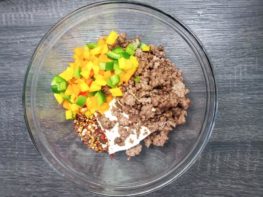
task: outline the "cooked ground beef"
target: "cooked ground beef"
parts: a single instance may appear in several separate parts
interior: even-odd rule
[[[141,146],[140,144],[136,146],[127,150],[126,151],[126,155],[130,157],[132,157],[140,154],[140,153],[142,149],[142,144]]]
[[[97,119],[104,129],[109,129],[113,128],[114,124],[115,126],[115,121],[111,121],[106,117],[98,113],[97,115]]]
[[[144,140],[147,147],[151,145],[159,146],[163,146],[168,139],[169,132],[178,125],[184,124],[186,120],[187,110],[190,104],[190,100],[187,96],[189,90],[184,86],[182,74],[170,60],[166,58],[163,47],[159,46],[158,47],[151,45],[151,49],[150,52],[144,52],[139,49],[136,52],[136,56],[139,61],[139,67],[131,80],[125,85],[123,87],[124,94],[122,98],[118,99],[119,105],[122,111],[123,111],[129,115],[129,119],[130,125],[140,122],[144,126],[148,127],[152,133],[151,135]],[[140,83],[135,83],[135,77],[140,76]]]

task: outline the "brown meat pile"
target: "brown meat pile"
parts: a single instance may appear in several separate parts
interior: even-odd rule
[[[136,55],[139,61],[139,67],[132,79],[127,84],[123,86],[123,90],[124,94],[122,98],[118,99],[120,109],[129,115],[129,122],[126,122],[128,126],[136,125],[139,126],[143,125],[149,128],[152,134],[144,140],[146,146],[149,147],[150,145],[163,146],[168,139],[168,134],[178,125],[184,124],[186,121],[187,110],[190,104],[190,99],[186,96],[189,91],[184,84],[182,74],[170,60],[166,58],[163,47],[156,47],[151,44],[151,50],[148,52],[143,52],[137,48]],[[141,148],[135,147],[125,152],[130,156],[137,155]],[[140,81],[136,82],[135,78],[140,79]]]

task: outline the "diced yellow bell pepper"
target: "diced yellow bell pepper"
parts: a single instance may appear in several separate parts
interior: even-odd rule
[[[102,46],[101,52],[102,54],[106,54],[109,50],[108,49],[108,44],[107,46],[106,44]]]
[[[91,97],[87,97],[86,101],[86,105],[88,109],[91,107]]]
[[[85,116],[88,118],[91,118],[92,117],[92,113],[88,110],[85,112]]]
[[[137,68],[139,64],[137,58],[134,56],[130,56],[130,60],[132,63],[133,67]]]
[[[98,40],[97,44],[99,45],[97,46],[102,46],[106,44],[106,40],[105,37],[100,37]]]
[[[103,72],[102,77],[103,75],[103,79],[107,81],[112,75],[111,71],[101,71]]]
[[[70,84],[69,84],[65,92],[66,95],[72,95],[73,93],[72,85]]]
[[[70,108],[72,112],[77,113],[79,111],[80,107],[76,104],[71,104],[71,107]]]
[[[100,62],[107,62],[112,60],[108,58],[107,55],[103,54],[102,53],[99,57]]]
[[[63,98],[61,94],[54,94],[54,96],[57,102],[60,104],[62,103],[64,99]]]
[[[63,72],[60,74],[58,75],[67,81],[71,80],[72,79],[74,74],[74,70],[70,67],[66,67],[68,68]]]
[[[133,66],[132,61],[130,59],[126,59],[123,57],[122,57],[118,60],[120,69],[127,70],[132,68]]]
[[[150,51],[150,46],[145,44],[144,43],[141,47],[142,51],[146,52],[149,51]]]
[[[98,75],[100,70],[98,63],[94,63],[93,66],[94,75]]]
[[[126,82],[127,83],[135,72],[136,70],[136,69],[134,66],[133,68],[127,71],[125,71],[127,72],[122,75],[121,74],[121,78],[120,76],[122,82]]]
[[[73,95],[77,96],[81,91],[79,86],[76,84],[72,84],[72,87]]]
[[[66,110],[65,112],[65,116],[66,120],[72,120],[74,116],[73,115],[72,111],[70,110]]]
[[[80,48],[75,48],[74,51],[74,55],[75,55],[80,58],[83,56],[84,49],[82,47]]]
[[[85,92],[89,90],[89,86],[84,82],[80,83],[80,88],[81,92]]]
[[[93,64],[90,60],[82,69],[80,74],[82,74],[80,75],[87,79],[90,77],[90,72],[93,67]]]
[[[101,51],[102,47],[100,46],[99,46],[95,47],[95,48],[91,50],[91,54],[93,55],[97,55],[101,53]]]
[[[113,45],[117,39],[118,37],[118,33],[114,31],[111,31],[106,40],[106,43],[110,45]]]
[[[88,47],[86,45],[84,48],[83,54],[83,58],[88,59],[90,55],[90,51]]]
[[[107,83],[103,76],[98,74],[96,75],[95,76],[95,81],[93,83],[99,86],[103,86],[107,84]]]
[[[110,59],[109,59],[107,55],[103,54],[102,53],[99,57],[100,62],[108,62],[112,60]]]
[[[77,69],[79,66],[79,62],[72,62],[74,63],[69,63],[69,67],[73,70]]]
[[[97,111],[97,110],[99,107],[97,100],[98,99],[94,96],[90,97],[88,97],[86,101],[86,105],[88,109],[92,114]]]
[[[112,96],[116,97],[120,96],[124,95],[123,94],[120,88],[113,88],[109,90],[111,92]]]
[[[101,90],[101,86],[93,82],[90,87],[89,90],[91,92],[97,91]]]
[[[88,77],[89,79],[90,72],[91,71],[87,69],[83,69],[80,74],[82,76],[87,79]]]
[[[96,80],[92,83],[95,85],[100,86],[104,86],[108,83],[103,79],[101,80]]]

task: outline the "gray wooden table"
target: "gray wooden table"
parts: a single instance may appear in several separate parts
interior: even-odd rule
[[[178,18],[193,30],[200,39],[207,50],[215,69],[216,78],[218,83],[219,97],[219,110],[214,131],[211,139],[201,156],[191,169],[175,182],[164,188],[149,195],[154,197],[161,196],[263,196],[263,75],[263,0],[175,0],[157,1],[151,0],[146,2]],[[55,22],[70,12],[81,6],[95,1],[51,0],[0,0],[0,196],[98,196],[78,188],[75,184],[66,181],[49,167],[36,150],[29,137],[23,116],[22,103],[22,92],[24,75],[31,56],[41,38]]]

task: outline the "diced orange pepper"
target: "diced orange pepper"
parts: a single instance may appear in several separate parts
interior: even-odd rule
[[[105,80],[106,80],[112,76],[113,75],[111,71],[105,71],[103,76]]]
[[[86,80],[87,85],[90,86],[92,84],[93,80],[89,78],[89,79]]]
[[[73,92],[72,86],[73,85],[69,84],[65,92],[66,95],[70,95],[74,93]]]
[[[94,70],[92,69],[91,68],[89,77],[93,77],[94,75]]]
[[[85,96],[89,95],[88,94],[87,90],[86,92],[80,92],[79,95]]]
[[[109,94],[106,98],[106,102],[109,103],[113,100],[113,97],[110,95]]]
[[[100,107],[99,105],[98,112],[100,112],[102,114],[109,109],[109,103],[103,103]]]
[[[74,49],[74,53],[78,58],[79,56],[79,58],[83,56],[84,49],[82,48],[76,48]]]
[[[99,60],[102,62],[107,62],[111,60],[106,56],[108,55],[102,54],[99,56]],[[106,51],[105,53],[107,53]]]
[[[69,110],[71,105],[66,99],[63,103],[63,108],[67,109],[68,110]]]
[[[72,84],[72,90],[75,96],[76,96],[80,93],[78,92],[82,92],[81,91],[80,87],[76,84]]]
[[[97,98],[93,96],[92,97],[88,97],[86,101],[86,103],[88,110],[93,114],[96,110],[97,112],[97,110],[99,107],[97,100]]]

